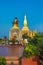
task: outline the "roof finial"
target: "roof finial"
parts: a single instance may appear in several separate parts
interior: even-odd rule
[[[25,13],[24,20],[24,26],[27,26],[27,22],[26,15]]]

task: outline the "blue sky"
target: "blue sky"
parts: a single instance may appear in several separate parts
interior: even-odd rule
[[[39,32],[43,32],[43,0],[0,0],[0,37],[4,37],[5,36],[9,37],[9,31],[12,26],[12,21],[13,21],[15,17],[17,17],[19,21],[18,24],[19,22],[19,27],[22,28],[23,24],[24,16],[26,13],[28,25],[29,29],[33,31],[33,30],[37,30]]]

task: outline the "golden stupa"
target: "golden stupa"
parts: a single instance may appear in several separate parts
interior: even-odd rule
[[[26,15],[24,17],[24,25],[22,29],[22,35],[25,34],[26,34],[30,37],[31,37],[32,39],[35,34],[35,32],[33,32],[30,30],[29,30],[27,22]]]
[[[10,29],[19,29],[18,25],[18,21],[16,17],[13,22],[13,27]]]
[[[14,39],[19,37],[19,34],[20,30],[18,26],[18,20],[15,18],[13,22],[13,25],[11,29],[10,30],[10,40]]]
[[[22,29],[22,34],[27,33],[28,35],[29,30],[27,24],[26,14],[24,17],[24,25]]]
[[[14,22],[12,28],[10,30],[10,35],[9,36],[10,40],[14,39],[15,38],[21,40],[23,35],[23,34],[27,34],[29,37],[33,38],[33,35],[34,37],[36,32],[34,31],[32,32],[28,27],[26,16],[25,14],[24,18],[24,22],[23,27],[22,29],[19,29],[18,25],[18,21],[16,17],[14,20]]]

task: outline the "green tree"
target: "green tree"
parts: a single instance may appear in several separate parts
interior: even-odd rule
[[[0,56],[0,65],[6,65],[6,59],[5,58]]]
[[[42,39],[41,35],[38,33],[33,37],[32,42],[34,45],[40,46]]]
[[[40,33],[41,38],[41,42],[39,47],[39,51],[38,55],[39,57],[39,61],[40,65],[43,65],[43,33]],[[41,59],[41,63],[40,61]]]
[[[28,37],[28,43],[32,43],[32,38],[30,37]]]
[[[0,42],[1,44],[3,40],[0,38]]]
[[[37,54],[38,50],[38,48],[36,46],[29,43],[25,45],[27,46],[24,48],[24,51],[23,56],[27,57],[31,57]]]
[[[26,33],[22,35],[23,40],[24,39],[28,39],[28,37],[27,33]]]

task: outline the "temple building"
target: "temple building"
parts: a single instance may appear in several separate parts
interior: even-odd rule
[[[33,38],[34,37],[36,32],[35,31],[31,31],[28,27],[27,23],[26,14],[24,17],[23,28],[21,29],[19,29],[18,23],[18,19],[16,18],[14,19],[12,28],[10,30],[9,39],[12,40],[16,39],[17,40],[21,40],[23,35],[25,34],[26,35],[29,37]]]

